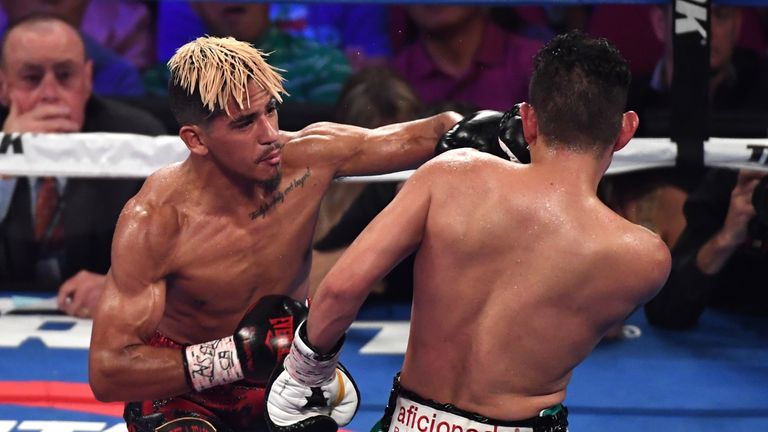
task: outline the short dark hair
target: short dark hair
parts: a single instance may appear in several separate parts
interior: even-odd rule
[[[616,48],[603,38],[590,38],[577,30],[554,37],[538,52],[534,60],[534,70],[529,87],[529,101],[535,110],[540,133],[557,145],[562,145],[576,152],[598,152],[614,143],[621,129],[623,113],[625,109],[631,74],[625,60]]]
[[[168,95],[170,108],[171,112],[179,125],[191,124],[203,126],[208,126],[210,121],[219,114],[224,112],[220,109],[213,113],[204,105],[198,87],[191,94],[182,86],[178,84],[178,80],[171,78],[168,85]]]
[[[63,16],[52,13],[42,12],[35,12],[9,22],[2,37],[2,41],[0,43],[0,65],[4,65],[5,57],[6,45],[8,37],[13,30],[19,27],[38,22],[59,22],[69,27],[75,32],[81,43],[85,53],[85,43],[82,34],[78,28],[74,26],[66,19]],[[87,52],[84,57],[88,57]]]

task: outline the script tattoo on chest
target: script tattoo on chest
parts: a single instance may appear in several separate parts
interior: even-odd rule
[[[300,177],[294,178],[284,190],[280,191],[279,190],[274,192],[269,200],[261,205],[257,210],[253,211],[249,214],[251,220],[254,220],[260,217],[264,218],[269,211],[277,205],[285,201],[285,196],[299,188],[303,188],[307,180],[311,175],[311,171],[308,167],[305,172]]]

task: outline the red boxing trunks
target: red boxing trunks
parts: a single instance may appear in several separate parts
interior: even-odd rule
[[[264,388],[252,386],[245,382],[241,381],[235,383],[217,386],[200,392],[192,392],[167,399],[148,401],[130,402],[125,405],[124,416],[129,432],[153,432],[158,428],[171,429],[183,422],[172,422],[177,419],[192,418],[203,420],[208,423],[218,432],[261,431],[267,431],[264,415]],[[156,332],[148,344],[152,346],[174,348],[182,350],[184,346]],[[162,427],[170,422],[169,428]]]
[[[567,432],[567,409],[560,404],[545,410],[538,416],[523,420],[509,421],[491,419],[478,414],[459,409],[450,404],[441,404],[422,397],[400,386],[398,373],[394,380],[393,386],[384,415],[381,421],[372,428],[370,432]]]

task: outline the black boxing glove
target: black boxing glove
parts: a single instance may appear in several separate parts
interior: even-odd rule
[[[523,134],[522,121],[519,112],[520,104],[515,104],[513,108],[504,113],[497,111],[487,110],[479,111],[466,117],[460,121],[441,137],[437,144],[435,151],[436,155],[452,149],[469,147],[512,161],[522,163],[530,163],[530,153]]]
[[[260,386],[266,385],[275,367],[280,364],[290,351],[297,325],[307,318],[307,309],[305,305],[289,297],[280,295],[269,295],[263,297],[247,311],[232,336],[199,344],[187,346],[183,352],[183,357],[188,383],[197,391],[242,380],[246,380]]]
[[[527,141],[525,140],[520,110],[521,104],[519,103],[514,105],[511,109],[505,112],[500,122],[500,127],[499,138],[501,142],[500,146],[502,150],[508,156],[510,160],[525,164],[530,163],[531,159]],[[503,149],[506,145],[506,150]]]

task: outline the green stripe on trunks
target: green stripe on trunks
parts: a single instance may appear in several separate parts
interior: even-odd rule
[[[382,428],[381,420],[380,420],[371,428],[370,432],[384,432]]]
[[[554,415],[562,411],[563,407],[561,403],[551,407],[543,410],[539,412],[539,417]]]

